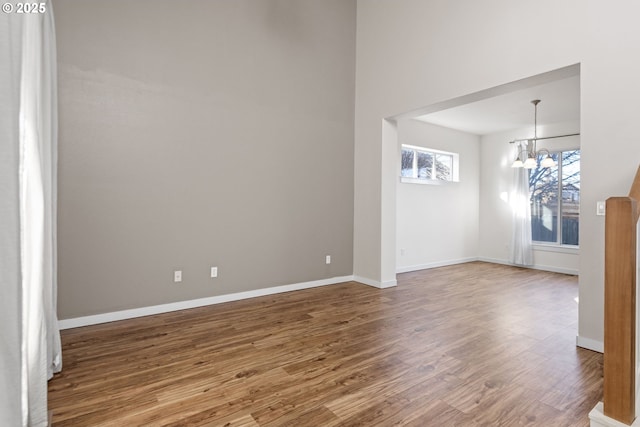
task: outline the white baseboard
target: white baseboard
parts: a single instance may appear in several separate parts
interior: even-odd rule
[[[138,308],[99,314],[59,320],[59,329],[67,329],[128,319],[210,305],[256,297],[335,284],[350,281],[355,281],[381,289],[397,286],[397,279],[382,282],[364,277],[351,275],[293,284],[223,295]],[[482,261],[508,265],[513,265],[503,260],[479,257],[480,258],[468,258],[404,267],[397,270],[397,273],[413,271],[475,261]],[[603,353],[603,343],[578,337],[578,346]],[[535,266],[531,268],[569,274],[579,274],[576,270],[544,268],[542,266]]]
[[[579,271],[576,269],[571,269],[560,267],[551,266],[545,265],[534,265],[532,266],[527,266],[524,268],[529,268],[544,271],[554,272],[563,274],[574,275],[579,275]],[[506,260],[497,259],[493,258],[482,257],[478,257],[477,260],[480,261],[499,264],[514,266],[523,267],[523,266],[516,265]]]
[[[440,267],[476,261],[480,261],[505,265],[518,266],[506,260],[484,257],[469,257],[459,259],[442,261],[408,266],[400,267],[396,268],[396,273],[403,273]],[[526,268],[572,275],[578,275],[579,271],[576,269],[570,269],[559,267],[543,265],[535,265],[531,266],[527,266]]]
[[[396,268],[396,273],[403,273],[421,270],[434,268],[465,263],[480,260],[476,257],[467,257],[469,258],[464,258],[452,260],[448,260],[422,264],[400,267]]]
[[[600,353],[604,353],[604,343],[601,341],[599,341],[577,335],[576,338],[576,345],[579,347],[598,352]]]
[[[603,403],[599,402],[593,409],[589,414],[590,422],[590,427],[629,427],[628,425],[620,422],[609,417],[604,415],[603,408]],[[636,418],[636,419],[631,425],[631,427],[640,427],[640,418]]]
[[[359,276],[353,276],[353,280],[360,283],[370,286],[382,289],[397,286],[397,280],[393,280],[381,282],[376,280],[366,278]]]
[[[134,318],[211,305],[257,297],[305,289],[342,283],[355,280],[353,275],[349,276],[343,276],[313,281],[267,288],[260,289],[236,293],[190,300],[125,310],[107,313],[60,320],[59,327],[61,330],[103,323]]]

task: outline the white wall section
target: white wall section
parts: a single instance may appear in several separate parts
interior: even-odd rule
[[[491,262],[508,263],[511,243],[511,208],[509,202],[512,180],[512,170],[511,165],[516,155],[516,148],[508,142],[515,139],[527,138],[533,136],[533,125],[529,128],[525,128],[481,136],[480,209],[479,258]],[[579,267],[579,250],[547,247],[534,244],[534,267],[554,271],[578,275]],[[581,124],[575,122],[538,126],[538,137],[579,133]],[[538,149],[545,148],[552,150],[580,149],[580,136],[538,141]]]
[[[400,182],[400,147],[397,151],[396,174],[397,195],[396,258],[396,270],[401,271],[409,271],[462,259],[472,259],[478,256],[479,218],[479,162],[480,140],[478,136],[441,127],[410,119],[400,119],[398,123],[399,144],[406,144],[455,153],[459,154],[459,182],[443,182],[438,185],[404,183]]]
[[[622,0],[614,4],[593,0],[584,1],[574,0],[559,2],[551,0],[514,2],[507,0],[484,2],[468,2],[462,7],[456,2],[432,2],[409,0],[387,2],[360,0],[358,4],[355,137],[354,274],[384,281],[382,264],[395,265],[395,255],[381,259],[380,238],[397,224],[385,220],[379,213],[384,205],[395,205],[395,194],[381,190],[398,177],[384,165],[396,162],[396,156],[389,157],[384,149],[379,120],[578,63],[581,75],[581,135],[582,169],[579,335],[597,341],[603,340],[603,277],[604,219],[595,215],[595,201],[627,193],[640,160],[637,144],[637,101],[640,97],[640,57],[636,54],[640,41],[640,27],[635,23],[640,13],[640,2]]]

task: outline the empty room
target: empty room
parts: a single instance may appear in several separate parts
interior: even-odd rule
[[[637,121],[640,90],[640,5],[630,0],[601,1],[269,0],[49,0],[34,3],[4,2],[0,16],[0,190],[0,426],[604,426],[637,425],[636,242],[640,189]]]

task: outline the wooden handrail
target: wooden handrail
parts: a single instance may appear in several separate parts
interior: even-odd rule
[[[604,370],[604,415],[631,426],[635,418],[636,386],[636,278],[637,224],[640,213],[637,202],[640,198],[640,168],[639,166],[628,197],[610,197],[606,202],[605,237],[605,303]]]

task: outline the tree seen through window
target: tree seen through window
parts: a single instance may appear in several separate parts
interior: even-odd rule
[[[580,170],[580,150],[572,150],[550,154],[558,166],[549,168],[543,168],[539,166],[530,170],[529,180],[532,230],[532,241],[537,242],[552,243],[566,245],[579,245]],[[544,157],[539,156],[538,161],[538,166]]]

